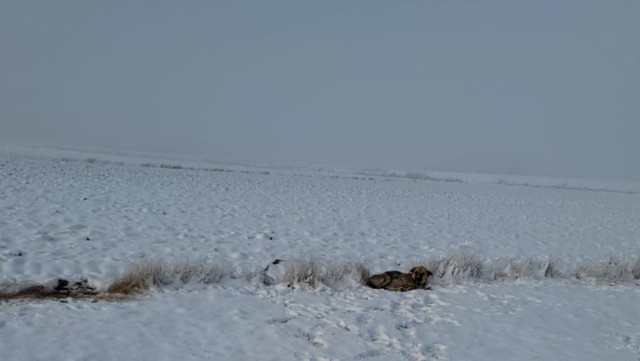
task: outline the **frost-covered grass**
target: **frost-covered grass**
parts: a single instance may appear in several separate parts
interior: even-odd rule
[[[640,274],[638,271],[640,268],[640,256],[633,262],[626,258],[616,257],[609,257],[608,259],[593,265],[585,265],[578,268],[574,274],[577,279],[594,279],[599,282],[612,283],[617,283],[640,279]]]
[[[285,284],[290,287],[294,287],[299,284],[306,284],[312,287],[322,284],[334,289],[338,289],[347,286],[361,285],[365,283],[370,273],[368,267],[360,261],[332,262],[328,264],[324,264],[317,260],[310,257],[297,259],[289,262],[284,262],[285,269],[283,277],[280,282]]]
[[[157,260],[151,261],[146,260],[135,264],[126,272],[111,283],[106,292],[129,294],[155,287],[160,288],[190,283],[215,284],[223,282],[225,278],[239,278],[250,282],[256,278],[260,278],[266,286],[281,284],[291,287],[298,285],[307,285],[313,288],[322,285],[335,289],[353,288],[365,285],[368,278],[372,273],[369,266],[362,261],[337,261],[325,262],[321,258],[301,257],[291,260],[278,262],[269,266],[274,275],[270,276],[268,270],[256,272],[259,266],[235,272],[228,266],[214,265],[203,262],[180,262],[173,264]],[[538,280],[550,279],[580,282],[584,281],[611,284],[633,283],[640,278],[640,256],[632,261],[626,258],[612,257],[590,264],[582,264],[572,271],[557,258],[548,257],[543,259],[523,258],[502,258],[486,260],[469,252],[460,252],[432,259],[422,263],[418,262],[401,271],[407,271],[413,266],[424,265],[433,272],[433,281],[444,288],[449,284],[463,284],[468,282],[497,283],[529,279]],[[279,276],[273,269],[279,266],[282,269]],[[264,280],[267,276],[271,277],[269,282]]]
[[[431,270],[436,278],[440,279],[446,282],[460,283],[465,281],[470,278],[475,279],[479,279],[482,277],[485,265],[483,261],[478,257],[468,252],[464,252],[446,256],[440,257],[427,262],[427,268]]]
[[[107,293],[111,293],[129,295],[146,291],[153,287],[164,287],[176,284],[188,284],[192,282],[204,284],[215,284],[221,282],[223,278],[231,275],[231,270],[224,266],[208,264],[204,262],[191,262],[187,261],[171,264],[158,260],[145,260],[131,266],[130,269],[111,283],[106,290]]]
[[[140,261],[130,265],[124,273],[111,282],[99,295],[91,294],[60,295],[52,292],[46,286],[38,284],[21,286],[17,285],[6,286],[0,290],[0,302],[16,299],[28,300],[55,299],[66,297],[84,298],[95,295],[97,299],[126,299],[119,296],[131,296],[145,293],[152,289],[179,288],[191,284],[214,285],[223,283],[225,279],[240,279],[250,283],[257,279],[265,286],[285,285],[290,288],[303,285],[313,288],[323,285],[335,290],[353,289],[364,286],[371,273],[370,268],[362,261],[327,262],[311,257],[302,257],[288,261],[278,260],[261,271],[259,265],[245,270],[236,271],[229,265],[220,265],[202,261],[181,261],[172,263],[157,259]],[[501,283],[527,279],[540,280],[549,279],[579,282],[592,282],[612,285],[629,283],[634,286],[640,278],[640,256],[633,261],[625,258],[611,257],[593,264],[582,264],[575,269],[563,272],[558,269],[562,266],[560,260],[549,257],[545,259],[519,258],[506,259],[484,260],[478,256],[468,252],[460,252],[432,259],[412,266],[424,265],[433,272],[432,282],[442,287],[449,285],[461,285],[469,282],[492,283]],[[280,267],[280,272],[273,270]]]

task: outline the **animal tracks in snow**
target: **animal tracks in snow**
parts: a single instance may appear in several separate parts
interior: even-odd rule
[[[288,293],[285,302],[280,294],[262,294],[273,302],[281,305],[285,314],[267,319],[267,325],[280,334],[289,331],[289,337],[310,343],[317,351],[330,350],[334,352],[346,343],[359,345],[357,354],[349,354],[347,350],[342,356],[347,359],[447,360],[446,346],[435,341],[436,324],[440,322],[456,323],[457,321],[443,317],[435,317],[435,311],[431,309],[437,296],[427,291],[417,291],[402,293],[383,292],[365,289],[337,292],[327,292],[319,302],[317,292],[314,296],[306,292],[281,290]],[[292,326],[295,331],[291,333]]]

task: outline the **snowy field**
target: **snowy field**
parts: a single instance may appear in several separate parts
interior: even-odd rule
[[[640,360],[640,282],[631,271],[640,253],[640,184],[468,175],[214,163],[206,160],[164,159],[147,155],[113,154],[0,145],[0,287],[85,277],[102,289],[133,265],[146,260],[216,264],[236,274],[263,268],[278,258],[285,264],[307,256],[321,263],[363,261],[372,273],[393,269],[406,271],[413,265],[456,254],[472,255],[501,273],[502,277],[448,279],[437,276],[432,289],[398,293],[370,289],[348,278],[336,285],[266,285],[256,278],[228,277],[215,284],[190,283],[155,289],[132,300],[91,302],[86,300],[0,302],[0,360],[552,360]],[[610,257],[629,264],[629,272],[612,278],[575,277],[576,270],[597,269]],[[514,260],[556,265],[559,277],[516,275],[509,264]]]

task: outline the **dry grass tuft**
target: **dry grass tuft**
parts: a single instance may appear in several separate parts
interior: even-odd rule
[[[558,267],[558,263],[557,259],[553,258],[550,258],[547,262],[546,266],[544,269],[544,277],[547,278],[560,278],[564,277],[563,274]]]
[[[538,260],[531,258],[522,260],[509,260],[505,262],[494,262],[490,268],[490,278],[499,281],[512,281],[524,278],[540,279],[554,277],[561,277],[561,272],[557,269],[556,262],[552,260]]]
[[[530,258],[521,260],[515,259],[500,259],[489,261],[485,261],[473,254],[465,252],[447,255],[427,262],[427,268],[433,272],[435,278],[446,283],[452,283],[457,284],[462,283],[470,279],[494,281],[512,281],[524,278],[542,279],[545,278],[558,278],[563,276],[557,266],[557,261],[553,259],[541,260]]]
[[[634,266],[631,271],[632,274],[634,279],[640,279],[640,256],[636,261],[635,265]]]
[[[130,295],[144,292],[148,290],[152,287],[164,287],[176,283],[183,284],[187,284],[192,282],[206,284],[213,284],[221,282],[224,277],[231,273],[225,268],[217,265],[210,265],[203,262],[192,263],[188,261],[171,265],[155,260],[147,260],[134,265],[124,274],[112,282],[106,292],[110,294]]]
[[[428,262],[427,263],[427,268],[432,272],[434,276],[447,282],[460,283],[470,278],[481,279],[484,268],[484,264],[480,258],[468,252],[461,252],[434,259]]]
[[[594,266],[585,266],[579,267],[575,273],[575,277],[578,279],[594,279],[598,282],[616,283],[630,280],[635,278],[635,272],[640,272],[635,269],[639,267],[637,262],[633,269],[630,268],[630,264],[628,260],[616,257],[609,257],[609,259]]]
[[[198,282],[205,284],[215,284],[219,283],[226,277],[231,273],[227,268],[221,266],[215,265],[206,265],[202,264],[200,268],[198,275]]]
[[[114,280],[108,287],[106,292],[110,294],[131,295],[141,293],[148,290],[154,285],[160,285],[166,282],[165,268],[161,262],[157,261],[144,261],[130,267],[130,269],[121,276]]]
[[[357,262],[356,262],[354,266],[356,271],[359,276],[359,283],[365,285],[366,285],[367,281],[371,275],[369,268],[361,261]]]
[[[314,260],[310,258],[305,258],[287,262],[284,275],[282,281],[287,284],[288,287],[293,287],[297,284],[301,283],[310,285],[312,287],[316,287],[319,280],[320,268],[319,264]]]
[[[365,284],[370,274],[369,270],[363,262],[359,261],[335,262],[336,263],[325,264],[312,258],[303,258],[297,260],[287,261],[281,282],[292,288],[298,284],[306,284],[312,287],[317,287],[320,283],[335,289],[347,287],[354,284]]]
[[[320,275],[320,281],[324,284],[332,288],[339,288],[341,284],[352,282],[364,285],[369,277],[370,275],[369,270],[363,262],[359,261],[338,263],[327,266]]]

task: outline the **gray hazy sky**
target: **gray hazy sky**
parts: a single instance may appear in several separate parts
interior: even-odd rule
[[[0,4],[0,139],[39,141],[72,146],[89,146],[203,154],[212,158],[421,168],[435,170],[472,171],[640,180],[640,0],[393,1],[46,1],[4,0]]]

